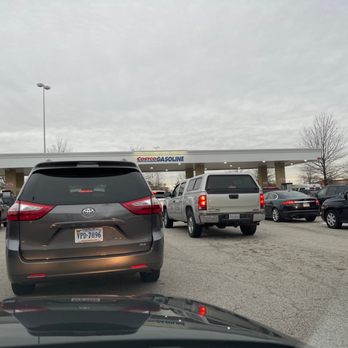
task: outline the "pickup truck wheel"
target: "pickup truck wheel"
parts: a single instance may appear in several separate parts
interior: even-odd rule
[[[338,229],[342,227],[342,223],[340,222],[339,221],[337,214],[334,210],[329,210],[326,214],[325,219],[327,226],[332,229]]]
[[[167,228],[172,228],[173,226],[173,220],[169,218],[167,211],[167,209],[164,209],[163,214],[163,223],[166,229]]]
[[[255,224],[251,224],[247,225],[240,225],[241,233],[242,231],[243,235],[250,236],[255,234],[257,227],[257,225]]]
[[[192,210],[188,210],[187,213],[187,219],[188,233],[191,238],[198,238],[201,236],[202,230],[202,226],[196,224],[193,214]]]

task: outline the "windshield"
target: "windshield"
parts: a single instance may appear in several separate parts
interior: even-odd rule
[[[265,339],[269,344],[278,344],[282,334],[319,348],[348,346],[348,121],[348,0],[172,0],[0,0],[0,301],[0,346],[68,343],[77,336],[98,340],[123,340],[134,339],[149,347],[183,347],[186,339],[202,348],[237,339],[238,344]],[[153,306],[149,309],[140,298],[145,294]],[[3,307],[1,300],[20,307]],[[144,343],[145,337],[157,340]]]
[[[20,196],[19,199],[28,202],[57,205],[62,204],[95,204],[116,203],[130,201],[149,196],[150,192],[141,174],[137,171],[126,169],[92,169],[67,169],[45,170],[36,172],[32,174]]]

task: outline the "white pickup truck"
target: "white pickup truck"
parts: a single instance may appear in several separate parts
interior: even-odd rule
[[[202,227],[215,225],[220,228],[228,226],[240,226],[241,232],[245,235],[251,235],[255,234],[257,226],[265,217],[264,212],[264,196],[260,187],[256,181],[251,175],[242,173],[230,174],[211,174],[207,173],[187,180],[177,185],[169,197],[164,201],[163,208],[163,220],[166,228],[172,228],[175,221],[187,222],[189,236],[193,238],[201,237]]]

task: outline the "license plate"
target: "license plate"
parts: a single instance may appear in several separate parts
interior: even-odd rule
[[[75,243],[79,243],[98,242],[102,242],[103,240],[103,228],[85,228],[81,229],[75,229]]]
[[[310,207],[310,203],[303,203],[303,207],[307,208]]]
[[[240,214],[229,214],[229,220],[233,220],[240,219]]]

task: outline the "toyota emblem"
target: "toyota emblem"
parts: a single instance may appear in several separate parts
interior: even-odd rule
[[[85,217],[90,217],[94,215],[95,215],[95,209],[90,207],[86,207],[88,208],[84,208],[81,212],[81,214]]]

